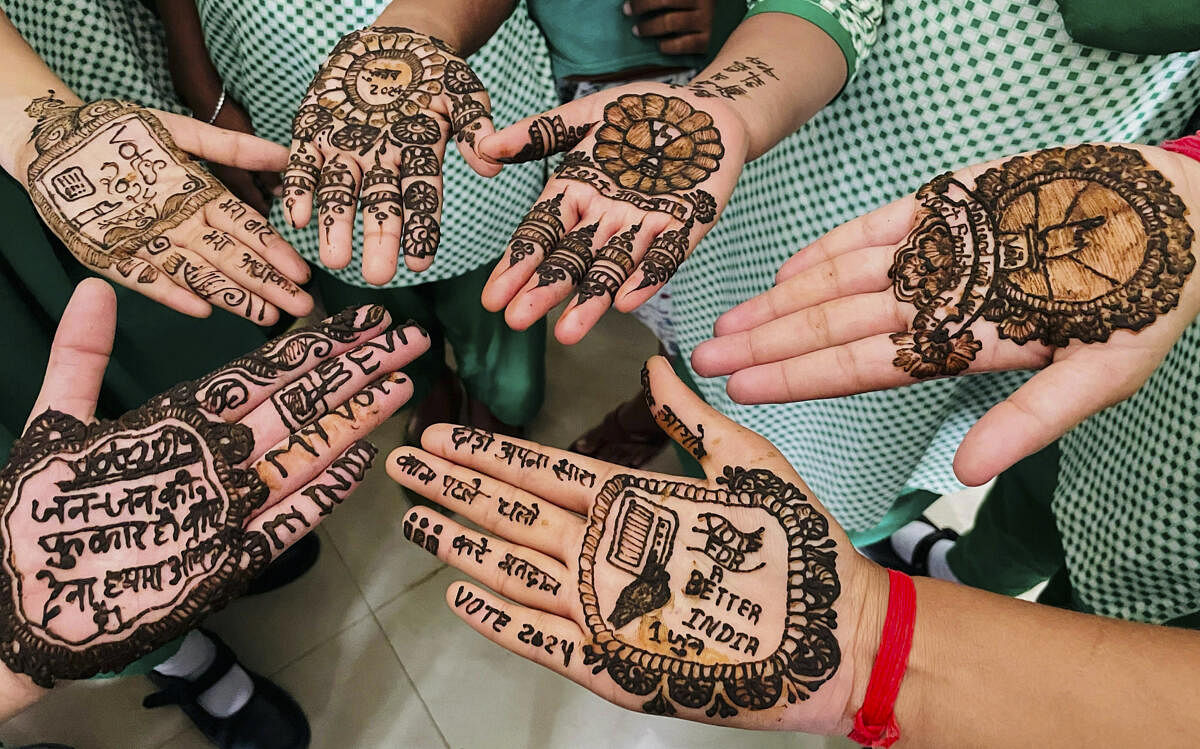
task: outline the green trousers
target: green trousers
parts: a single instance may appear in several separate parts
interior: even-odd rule
[[[349,306],[374,303],[387,307],[395,322],[414,321],[426,329],[432,338],[430,351],[403,369],[414,382],[414,403],[422,400],[434,381],[446,372],[445,349],[447,342],[453,349],[457,372],[469,396],[482,402],[503,422],[514,425],[525,425],[531,422],[542,405],[545,386],[546,323],[544,318],[524,331],[514,331],[504,322],[503,313],[490,313],[481,306],[480,295],[493,265],[489,263],[460,276],[417,286],[394,288],[364,288],[347,284],[318,269],[314,269],[314,282],[330,312]]]

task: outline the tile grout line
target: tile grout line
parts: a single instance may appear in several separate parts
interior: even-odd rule
[[[450,745],[441,728],[413,679],[409,673],[404,663],[379,619],[375,608],[366,597],[363,589],[357,578],[352,574],[348,574],[363,601],[367,604],[369,615],[376,625],[377,630],[393,654],[405,677],[442,742],[444,749],[450,749]],[[385,602],[381,606],[385,606],[432,578],[447,565],[443,563],[433,571],[408,586],[402,591]],[[325,534],[340,562],[349,570],[349,568],[336,543],[329,534]]]

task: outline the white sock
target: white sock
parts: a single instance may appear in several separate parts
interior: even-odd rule
[[[253,683],[249,675],[239,665],[234,664],[229,671],[210,688],[198,696],[197,701],[205,711],[217,718],[225,718],[239,711],[248,701],[253,693]],[[192,630],[185,638],[177,652],[171,657],[153,669],[166,676],[182,678],[190,681],[200,677],[216,657],[216,645],[197,630]]]
[[[961,583],[952,570],[947,560],[947,554],[953,547],[955,542],[948,539],[941,539],[932,545],[928,558],[928,567],[930,576],[936,579],[957,583]]]
[[[890,538],[890,542],[895,553],[907,564],[912,564],[915,548],[919,542],[936,529],[925,521],[919,519],[910,522],[894,532]]]

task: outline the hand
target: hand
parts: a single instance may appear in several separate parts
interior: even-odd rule
[[[422,506],[406,514],[403,531],[408,539],[495,591],[454,582],[445,596],[454,613],[491,640],[563,675],[622,707],[697,721],[749,728],[846,734],[863,695],[882,626],[888,584],[884,571],[857,554],[792,468],[766,440],[714,412],[676,378],[665,359],[654,358],[644,371],[648,402],[664,431],[699,459],[709,480],[694,480],[643,472],[466,427],[433,426],[423,434],[423,450],[403,446],[389,455],[386,467],[393,479],[485,529],[483,534]]]
[[[321,67],[294,120],[290,161],[283,180],[285,207],[294,226],[304,227],[311,218],[313,201],[317,204],[321,260],[328,268],[341,269],[350,263],[356,200],[364,212],[363,278],[372,284],[386,284],[395,275],[401,245],[408,269],[421,272],[431,265],[439,242],[442,201],[441,167],[448,137],[454,135],[463,158],[482,176],[496,176],[500,167],[484,161],[474,152],[477,140],[493,132],[489,99],[482,83],[463,59],[439,39],[403,27],[371,27],[345,35]]]
[[[480,142],[480,153],[503,163],[528,161],[569,150],[531,211],[524,217],[483,291],[483,306],[493,312],[507,306],[506,320],[513,329],[526,329],[575,290],[575,296],[556,324],[556,338],[567,345],[581,340],[612,303],[624,313],[636,308],[663,287],[713,224],[730,197],[745,159],[747,145],[744,124],[728,105],[687,89],[660,84],[634,84],[600,92],[515,124]]]
[[[78,679],[120,668],[194,627],[206,613],[222,608],[275,557],[324,519],[357,485],[372,461],[376,449],[361,438],[407,401],[412,385],[397,370],[428,348],[427,336],[415,325],[388,331],[388,314],[378,306],[350,309],[309,327],[297,329],[195,381],[183,383],[114,421],[92,420],[115,330],[115,299],[110,287],[97,279],[82,283],[64,313],[31,423],[13,447],[9,464],[0,471],[0,554],[6,560],[0,573],[0,658],[11,669],[48,688],[55,679]]]
[[[659,38],[658,47],[660,52],[671,55],[706,54],[711,36],[715,10],[715,0],[627,0],[622,11],[628,16],[635,15],[639,17],[634,29],[635,36],[646,38]]]
[[[211,171],[228,189],[262,215],[268,215],[272,199],[281,192],[281,179],[278,171],[268,169],[257,171],[212,164]],[[255,132],[249,116],[241,104],[231,95],[227,93],[223,104],[212,124],[223,129],[251,134]],[[210,113],[216,105],[215,100],[208,109]]]
[[[1014,369],[1042,369],[1030,381],[983,416],[964,438],[954,463],[958,478],[970,486],[984,483],[1012,464],[1052,442],[1086,417],[1135,393],[1200,310],[1192,247],[1200,181],[1200,163],[1159,149],[1142,146],[1083,145],[1035,152],[937,177],[919,192],[837,228],[784,263],[774,288],[728,311],[715,323],[716,338],[694,349],[692,364],[703,377],[733,373],[726,387],[732,399],[744,403],[782,402],[832,397],[902,385],[924,378]]]
[[[25,112],[36,121],[30,142],[22,154],[27,188],[41,217],[84,265],[103,276],[190,316],[206,317],[213,304],[264,326],[279,321],[279,308],[299,317],[312,311],[312,299],[295,285],[309,278],[307,265],[255,210],[238,199],[186,153],[247,169],[277,169],[283,162],[283,148],[252,136],[225,131],[188,118],[109,99],[81,105],[67,104],[52,93],[32,102]]]

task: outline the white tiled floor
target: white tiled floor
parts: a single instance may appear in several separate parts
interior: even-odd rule
[[[846,740],[735,731],[634,714],[616,708],[571,683],[492,645],[462,624],[445,608],[443,592],[458,575],[402,539],[399,523],[406,504],[378,465],[361,490],[319,529],[324,550],[315,569],[288,587],[262,596],[240,600],[207,622],[231,644],[248,666],[270,676],[294,695],[310,717],[316,749],[358,747],[586,749],[592,747],[715,747],[812,749],[855,746]],[[152,687],[142,678],[70,684],[0,728],[6,746],[38,741],[60,741],[82,749],[127,747],[202,748],[207,744],[176,708],[142,710],[140,700]],[[641,362],[656,351],[652,337],[631,317],[611,313],[583,343],[569,350],[551,341],[547,401],[531,437],[547,444],[565,445],[616,403],[637,391]],[[935,506],[937,519],[962,528],[972,518],[977,493]],[[374,435],[384,455],[402,439],[403,414]],[[673,452],[665,451],[650,467],[667,473],[678,469]],[[592,373],[584,387],[578,379]]]

